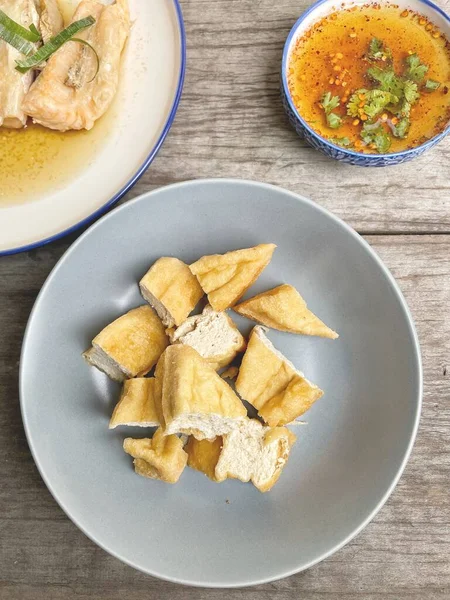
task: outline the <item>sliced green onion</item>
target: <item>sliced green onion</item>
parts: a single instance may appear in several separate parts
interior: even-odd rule
[[[90,80],[86,83],[91,83],[96,77],[99,71],[100,67],[100,59],[97,52],[93,46],[88,42],[87,41],[80,38],[72,38],[68,41],[77,42],[90,48],[94,54],[96,59],[96,70],[94,75],[91,80]]]
[[[0,39],[1,39],[13,47],[21,53],[27,56],[31,56],[35,51],[35,47],[29,42],[20,36],[12,32],[0,23]]]
[[[0,24],[5,28],[12,34],[14,34],[30,42],[35,42],[40,41],[41,37],[34,24],[30,25],[30,29],[29,30],[25,28],[13,20],[9,17],[0,9]]]
[[[40,41],[42,38],[41,34],[33,23],[31,23],[29,27],[29,29],[36,37],[37,35],[37,40],[35,41]]]
[[[24,74],[41,63],[45,61],[75,35],[79,32],[94,24],[95,20],[93,16],[89,16],[73,23],[52,38],[37,51],[36,53],[25,60],[16,61],[17,65],[15,69]]]
[[[441,84],[435,80],[429,79],[427,81],[426,79],[425,85],[424,87],[426,91],[433,91],[437,90],[440,86]]]

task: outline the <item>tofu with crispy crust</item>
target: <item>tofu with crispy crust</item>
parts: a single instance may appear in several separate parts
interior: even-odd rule
[[[155,403],[155,378],[135,378],[125,381],[123,387],[120,399],[114,410],[110,421],[109,428],[113,429],[121,425],[131,426],[150,427],[158,426],[160,424],[156,410]]]
[[[211,442],[206,440],[200,441],[190,438],[186,447],[189,466],[204,473],[214,481],[221,482],[229,478],[234,478],[246,482],[250,481],[262,492],[269,491],[278,480],[287,461],[296,436],[285,427],[270,428],[262,425],[257,419],[247,419],[231,432]]]
[[[125,438],[123,445],[124,450],[134,458],[135,471],[140,475],[154,479],[158,479],[168,483],[176,483],[181,475],[187,463],[188,456],[183,447],[183,443],[181,439],[175,435],[165,436],[160,428],[155,433],[152,439],[147,438],[141,439]]]
[[[168,328],[181,325],[192,311],[204,294],[200,285],[188,266],[177,258],[163,257],[156,261],[139,283],[142,296],[156,311],[164,324]]]
[[[282,331],[307,335],[325,337],[333,339],[339,337],[337,333],[324,324],[320,319],[309,310],[304,300],[295,288],[285,284],[257,295],[239,304],[234,307],[235,312],[268,327]]]
[[[171,343],[179,343],[187,345],[193,348],[216,370],[226,366],[235,358],[238,353],[244,351],[246,343],[244,338],[231,318],[225,312],[217,312],[208,305],[204,309],[202,314],[190,317],[170,335]]]
[[[208,294],[208,301],[215,311],[222,311],[234,305],[257,279],[265,267],[269,264],[276,246],[275,244],[261,244],[256,247],[232,251],[222,255],[212,255],[204,256],[190,266],[191,271],[197,278],[204,291]]]
[[[229,432],[235,428],[241,420],[246,418],[247,412],[241,401],[230,387],[202,357],[191,347],[181,344],[177,344],[168,347],[159,361],[155,372],[156,382],[156,396],[160,401],[159,416],[166,435],[177,433],[192,435],[198,439],[211,439]]]
[[[114,321],[102,330],[92,341],[92,347],[83,354],[88,363],[105,373],[114,380],[121,382],[127,378],[140,377],[148,373],[156,363],[169,342],[165,329],[156,313],[148,306],[142,306],[131,310]]]
[[[323,395],[323,391],[314,384],[307,380],[303,374],[295,368],[293,364],[277,350],[266,336],[262,327],[257,326],[252,331],[246,352],[243,358],[236,384],[236,389],[240,396],[251,404],[258,410],[258,414],[272,427],[288,424],[304,413]]]

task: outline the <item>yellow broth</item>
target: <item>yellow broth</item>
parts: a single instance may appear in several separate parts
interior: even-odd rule
[[[328,139],[348,138],[352,147],[359,151],[374,152],[371,148],[362,144],[360,134],[363,123],[359,120],[346,115],[346,104],[354,91],[361,88],[369,89],[373,87],[366,74],[371,63],[367,58],[369,44],[373,38],[378,38],[391,50],[394,70],[399,75],[403,73],[406,58],[415,52],[429,68],[424,79],[432,79],[441,83],[440,88],[432,92],[420,92],[420,99],[412,106],[410,118],[411,126],[405,139],[393,137],[389,152],[396,152],[415,147],[439,133],[445,128],[450,118],[450,45],[441,32],[422,16],[411,11],[402,10],[396,5],[378,5],[374,4],[349,8],[335,12],[324,18],[297,40],[289,58],[288,71],[288,84],[292,100],[299,113],[317,133]],[[321,101],[324,93],[329,91],[334,96],[339,96],[340,104],[333,112],[342,117],[342,125],[336,129],[328,127]],[[377,66],[383,68],[383,63],[377,60]],[[383,125],[388,133],[388,125]]]

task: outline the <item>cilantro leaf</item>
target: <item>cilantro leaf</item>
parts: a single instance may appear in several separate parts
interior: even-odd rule
[[[364,106],[364,111],[367,116],[372,120],[378,115],[382,112],[385,107],[390,104],[397,104],[399,100],[397,96],[394,96],[391,92],[380,90],[375,89],[370,91],[367,95],[366,102]]]
[[[433,91],[437,90],[440,86],[441,85],[440,83],[436,81],[431,79],[427,79],[425,83],[424,88],[427,91]]]
[[[363,128],[361,132],[361,137],[364,142],[368,145],[375,145],[376,150],[380,153],[385,153],[389,150],[391,143],[391,138],[385,130],[378,122],[374,124],[364,124]]]
[[[406,58],[405,60],[407,67],[405,75],[410,79],[414,81],[419,82],[423,79],[425,75],[428,70],[428,66],[424,64],[421,64],[419,56],[415,53]]]
[[[329,127],[333,129],[337,129],[342,124],[342,120],[340,116],[332,112],[331,112],[326,115],[326,117],[327,123]]]
[[[358,89],[351,95],[349,100],[347,104],[347,115],[354,117],[359,117],[359,105],[361,102],[359,95],[365,95],[369,93],[369,90],[363,89]]]
[[[330,91],[324,94],[321,100],[321,103],[326,114],[330,113],[333,109],[340,105],[340,101],[339,96],[332,96]]]
[[[392,54],[389,48],[385,47],[383,42],[376,38],[372,38],[372,39],[369,45],[369,49],[368,58],[374,60],[381,60],[386,61],[392,59]]]
[[[395,96],[399,98],[402,96],[403,90],[403,84],[402,80],[398,77],[392,69],[386,69],[384,70],[378,67],[370,67],[367,72],[368,76],[374,81],[379,83],[381,90],[389,92]]]
[[[377,89],[373,90],[359,89],[350,98],[347,104],[347,115],[354,117],[359,117],[360,106],[361,102],[364,102],[363,110],[370,119],[374,119],[379,114],[389,105],[394,105],[399,102],[399,98],[390,92]],[[361,100],[360,96],[365,98]]]
[[[403,86],[403,91],[405,100],[411,104],[413,104],[419,99],[420,95],[418,92],[417,83],[410,80],[405,80]]]
[[[347,137],[330,137],[332,138],[328,138],[330,142],[340,146],[347,147],[351,146],[352,144],[351,140]]]
[[[410,115],[411,109],[411,105],[406,99],[403,99],[398,108],[394,111],[391,111],[401,117],[409,117]]]
[[[392,132],[395,137],[401,138],[405,138],[409,130],[410,125],[410,121],[408,117],[403,117],[398,123],[397,125],[391,125]]]

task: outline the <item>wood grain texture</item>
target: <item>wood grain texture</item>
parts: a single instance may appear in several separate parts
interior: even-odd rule
[[[233,177],[253,179],[279,185],[311,198],[336,213],[361,232],[450,232],[450,180],[448,173],[450,158],[450,137],[418,159],[403,165],[379,169],[355,167],[338,163],[310,148],[296,134],[288,123],[281,105],[279,92],[282,49],[289,30],[303,10],[311,3],[307,0],[183,0],[182,4],[187,33],[187,71],[184,92],[175,122],[167,139],[152,166],[127,197],[133,197],[149,189],[177,181],[208,177]],[[450,0],[437,0],[437,4],[448,10]]]
[[[188,40],[188,67],[183,98],[172,130],[153,164],[125,200],[151,189],[177,181],[205,177],[239,177],[271,182],[307,196],[335,212],[361,232],[378,234],[367,238],[393,272],[405,294],[415,318],[423,352],[425,386],[424,409],[417,442],[403,478],[379,515],[355,540],[332,557],[308,571],[285,580],[253,588],[232,591],[183,588],[138,573],[105,553],[81,533],[60,510],[42,481],[27,447],[20,415],[17,378],[22,337],[35,297],[54,264],[77,235],[25,254],[0,259],[0,414],[0,600],[170,600],[251,600],[295,600],[446,600],[450,599],[450,321],[450,235],[438,235],[450,231],[450,181],[448,176],[450,138],[412,163],[384,169],[363,169],[335,163],[307,147],[287,124],[279,98],[280,55],[289,29],[309,2],[301,0],[182,0]],[[448,11],[450,0],[436,0]]]
[[[21,342],[27,319],[35,298],[47,275],[68,245],[66,240],[35,251],[0,260],[0,295],[2,306],[0,313],[0,366],[3,374],[0,383],[0,600],[139,600],[143,598],[193,600],[251,599],[268,600],[274,598],[312,600],[447,600],[450,596],[450,446],[448,440],[450,421],[450,321],[447,314],[450,301],[450,235],[401,236],[371,236],[367,238],[390,268],[403,290],[415,318],[422,346],[425,383],[424,409],[418,437],[411,459],[398,486],[386,505],[372,523],[351,543],[332,557],[306,572],[282,581],[244,590],[205,590],[181,587],[157,580],[137,572],[111,557],[85,537],[67,518],[50,495],[38,473],[26,443],[19,410],[17,376]]]

